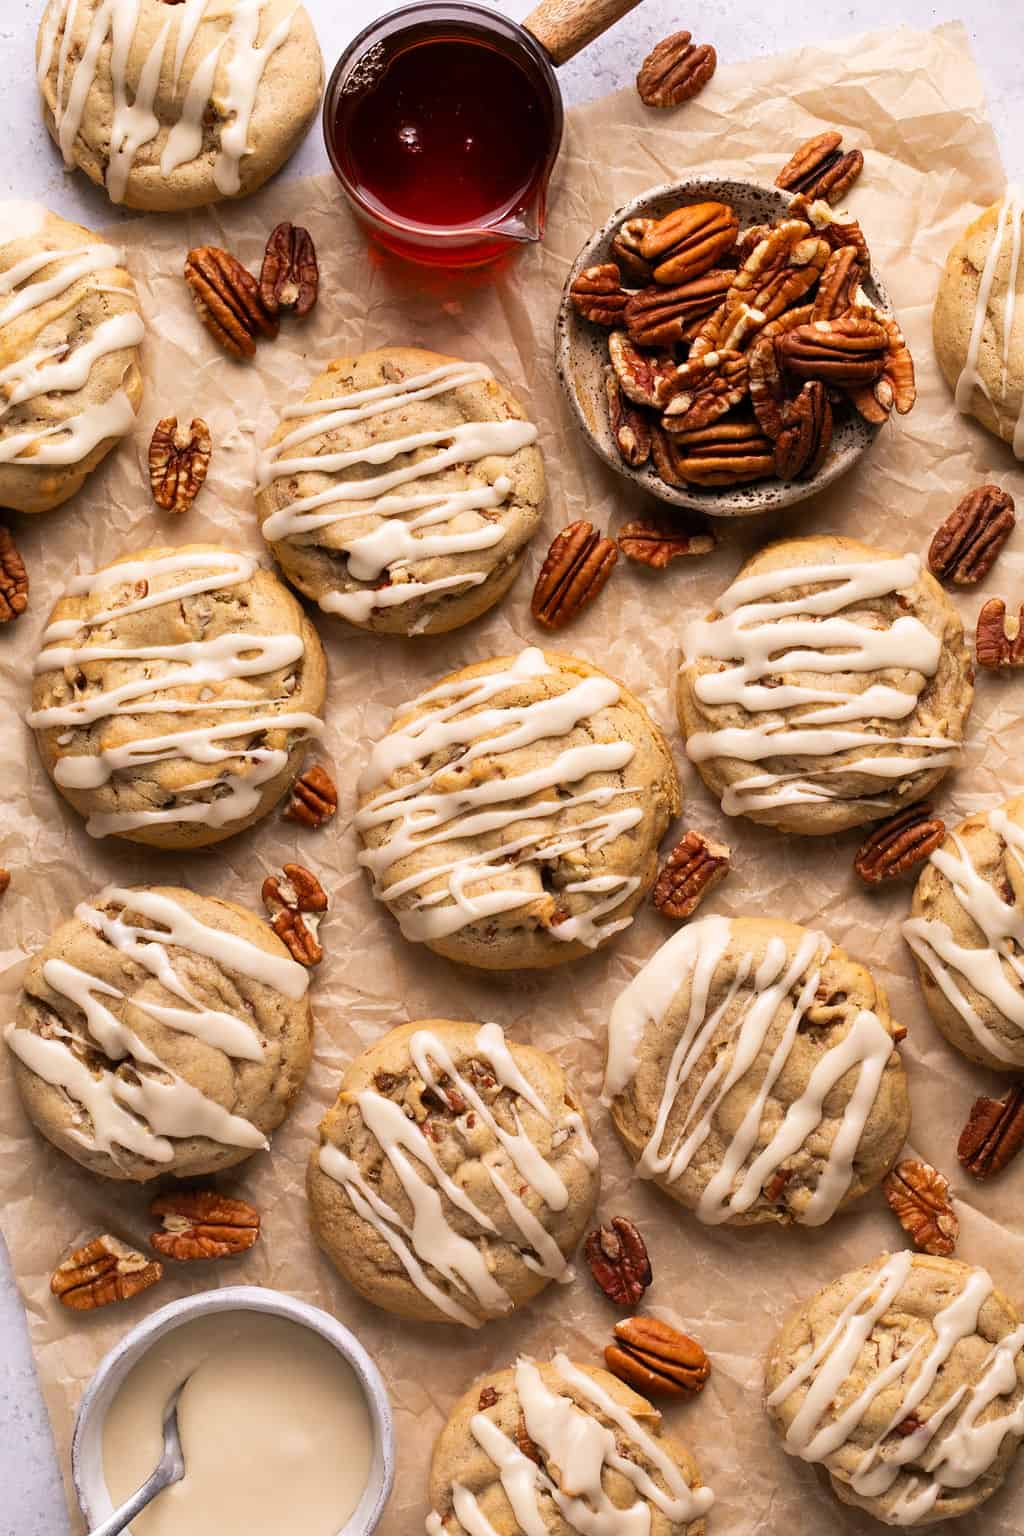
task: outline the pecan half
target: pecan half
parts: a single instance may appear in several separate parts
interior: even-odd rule
[[[1012,1086],[1004,1099],[982,1097],[975,1101],[958,1142],[957,1153],[959,1161],[977,1179],[984,1180],[1001,1172],[1020,1151],[1024,1143],[1024,1082]]]
[[[903,810],[875,827],[859,848],[854,860],[854,870],[865,884],[872,885],[898,877],[922,863],[945,840],[945,821],[932,815],[932,805],[927,802],[920,802]]]
[[[177,513],[188,512],[204,483],[212,456],[212,441],[208,424],[201,418],[193,418],[188,429],[180,428],[176,417],[166,417],[158,422],[151,439],[148,458],[150,482],[154,500],[162,509]]]
[[[671,287],[655,286],[643,289],[629,297],[624,312],[625,325],[631,339],[639,347],[669,347],[692,337],[696,323],[720,305],[729,289],[734,273],[724,269],[714,269],[683,284]]]
[[[27,609],[29,581],[25,566],[9,529],[0,523],[0,623],[8,622],[20,616]]]
[[[722,350],[696,362],[688,362],[680,367],[665,391],[671,393],[662,421],[665,430],[674,434],[688,434],[704,429],[743,401],[749,389],[748,359],[744,353]]]
[[[635,404],[653,408],[659,405],[661,396],[677,372],[675,363],[667,356],[662,357],[645,354],[636,347],[624,330],[614,330],[608,336],[609,356],[624,395]]]
[[[60,1264],[51,1278],[50,1290],[66,1308],[79,1311],[88,1311],[117,1302],[128,1300],[159,1281],[164,1273],[162,1265],[108,1234],[103,1234],[77,1250]]]
[[[628,298],[621,285],[621,276],[617,264],[611,262],[585,268],[570,285],[569,297],[577,311],[587,320],[598,325],[611,328],[621,325]]]
[[[317,938],[319,923],[328,908],[328,897],[316,877],[304,867],[294,864],[284,864],[282,875],[269,876],[264,880],[261,893],[274,931],[286,945],[295,960],[308,967],[320,964],[324,952]]]
[[[928,565],[933,574],[940,579],[950,579],[957,585],[974,585],[988,574],[1007,541],[1015,525],[1014,499],[1009,494],[994,484],[985,484],[968,492],[938,528],[929,546]]]
[[[316,763],[304,772],[293,784],[290,801],[284,813],[285,818],[299,822],[310,828],[317,829],[324,825],[337,812],[338,798],[336,786],[324,767]]]
[[[784,369],[802,378],[818,379],[831,384],[852,384],[869,383],[880,377],[885,368],[887,337],[883,327],[870,316],[848,315],[832,321],[821,321],[799,326],[778,339],[776,347]]]
[[[708,45],[692,45],[691,32],[683,30],[669,36],[657,44],[644,61],[636,79],[637,91],[645,105],[657,108],[668,108],[676,106],[696,95],[711,80],[716,68],[717,56],[714,48]]]
[[[858,150],[841,153],[842,134],[830,129],[804,142],[776,178],[775,185],[784,190],[803,194],[811,200],[823,198],[830,204],[838,202],[857,178],[863,167],[863,154]]]
[[[952,1209],[949,1182],[937,1169],[919,1159],[904,1159],[883,1180],[883,1191],[890,1207],[904,1229],[919,1249],[930,1254],[947,1257],[953,1254],[959,1233],[959,1222]]]
[[[785,402],[780,411],[781,430],[775,440],[774,451],[775,472],[780,479],[788,482],[803,474],[812,477],[820,470],[828,454],[833,434],[833,415],[824,384],[819,380],[807,380],[795,400]]]
[[[625,463],[633,467],[640,467],[650,458],[652,430],[651,422],[644,412],[624,395],[616,373],[613,367],[605,369],[605,387],[611,433],[621,457]]]
[[[611,1222],[592,1231],[586,1240],[585,1253],[595,1281],[607,1297],[618,1305],[635,1307],[653,1280],[653,1274],[645,1243],[638,1229],[627,1218],[614,1217]]]
[[[716,537],[708,533],[691,533],[666,520],[656,522],[634,521],[621,528],[617,541],[620,551],[629,559],[655,569],[664,569],[674,559],[690,556],[700,556],[710,553],[716,546]]]
[[[730,869],[731,851],[727,846],[691,829],[670,854],[655,884],[653,898],[655,906],[665,915],[681,921],[690,917],[711,889],[724,879]]]
[[[268,239],[258,287],[262,304],[269,315],[277,316],[282,309],[292,309],[298,318],[304,317],[316,305],[319,288],[319,272],[314,243],[306,228],[282,221],[273,231]]]
[[[656,222],[653,218],[637,217],[626,221],[619,227],[611,241],[611,255],[618,266],[623,279],[640,287],[648,286],[653,280],[653,267],[640,253],[643,240]]]
[[[692,280],[715,266],[717,259],[733,248],[738,232],[738,220],[732,208],[722,203],[711,201],[677,208],[661,219],[646,234],[639,249],[642,257],[652,263],[655,282],[669,286]]]
[[[978,616],[975,643],[977,665],[987,670],[1015,669],[1024,667],[1024,604],[1017,616],[1007,615],[1005,602],[997,597],[985,602]]]
[[[822,272],[812,311],[812,320],[830,320],[840,317],[853,307],[858,289],[864,276],[864,270],[856,250],[851,246],[842,246],[838,250],[832,251]]]
[[[238,358],[255,357],[256,339],[259,335],[272,338],[278,334],[278,322],[263,309],[258,283],[234,256],[220,248],[208,246],[195,248],[189,252],[185,266],[185,277],[190,287],[197,312],[204,325],[224,349]]]
[[[756,423],[730,420],[713,422],[710,426],[665,439],[672,444],[670,462],[666,467],[679,478],[674,483],[714,486],[741,484],[774,474],[774,455],[772,443],[762,435]],[[660,453],[657,433],[652,448],[656,464]],[[668,478],[659,463],[659,473]]]
[[[181,1262],[219,1259],[244,1252],[254,1245],[259,1235],[260,1219],[255,1209],[246,1202],[226,1197],[212,1190],[181,1189],[158,1197],[150,1204],[150,1213],[162,1220],[164,1230],[155,1232],[150,1238],[151,1246],[165,1257]]]
[[[616,1343],[605,1348],[604,1357],[609,1370],[643,1395],[694,1396],[703,1390],[710,1373],[710,1362],[703,1348],[696,1340],[657,1318],[645,1316],[621,1320],[614,1328]]]
[[[567,624],[598,596],[609,578],[619,555],[612,540],[597,533],[589,522],[581,520],[568,525],[556,536],[543,563],[533,594],[531,609],[534,619],[545,628],[555,630]]]

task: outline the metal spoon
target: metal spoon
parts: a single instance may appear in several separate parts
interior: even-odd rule
[[[171,1395],[165,1410],[163,1422],[163,1451],[160,1461],[146,1482],[104,1522],[92,1532],[90,1536],[116,1536],[127,1528],[132,1520],[165,1488],[180,1480],[184,1475],[185,1467],[178,1426],[178,1405],[181,1394],[187,1382],[187,1377]]]

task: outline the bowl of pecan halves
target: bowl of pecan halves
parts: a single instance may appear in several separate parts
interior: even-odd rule
[[[800,501],[837,479],[869,447],[893,411],[904,415],[915,402],[913,362],[858,223],[807,196],[740,180],[701,176],[645,193],[620,209],[581,251],[566,284],[556,329],[556,355],[562,384],[586,437],[606,462],[661,500],[725,517],[754,514]]]

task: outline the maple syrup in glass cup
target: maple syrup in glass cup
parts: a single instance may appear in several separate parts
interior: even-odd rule
[[[324,102],[324,136],[333,167],[360,220],[381,244],[408,259],[438,266],[473,266],[489,262],[511,248],[539,240],[543,233],[547,185],[561,142],[563,115],[560,94],[547,53],[524,29],[483,6],[467,3],[422,3],[386,15],[355,37],[334,71]]]

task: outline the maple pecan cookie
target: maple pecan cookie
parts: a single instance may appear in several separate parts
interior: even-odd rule
[[[661,1415],[650,1402],[605,1370],[576,1364],[561,1352],[540,1364],[522,1355],[511,1369],[499,1370],[476,1381],[456,1404],[435,1446],[429,1476],[428,1536],[471,1536],[490,1531],[506,1536],[523,1531],[561,1536],[580,1531],[599,1533],[635,1532],[650,1536],[704,1536],[704,1516],[714,1501],[712,1490],[702,1485],[694,1457],[680,1441],[661,1432]]]
[[[20,1004],[4,1036],[14,1059],[16,1083],[29,1116],[48,1141],[94,1173],[120,1180],[144,1181],[168,1172],[183,1177],[227,1169],[267,1146],[269,1135],[285,1117],[305,1077],[312,1050],[312,1021],[307,995],[309,975],[264,921],[240,905],[177,888],[127,889],[112,886],[80,905],[28,965]]]
[[[690,923],[665,943],[622,993],[611,1011],[605,1099],[637,1171],[710,1224],[795,1223],[818,1226],[880,1182],[899,1155],[911,1124],[908,1091],[886,996],[867,971],[824,935],[781,920],[711,916]]]
[[[933,309],[933,333],[936,356],[959,410],[976,418],[983,426],[1012,446],[1018,458],[1024,458],[1024,195],[1019,188],[1008,188],[1005,196],[970,224],[950,250]]]
[[[308,1182],[314,1231],[321,1245],[358,1293],[386,1310],[411,1320],[479,1325],[527,1302],[553,1280],[567,1283],[573,1276],[568,1262],[587,1225],[599,1191],[598,1163],[582,1109],[558,1062],[542,1051],[506,1040],[499,1025],[427,1020],[396,1027],[364,1052],[346,1069],[337,1101],[320,1126],[320,1147],[312,1154]]]
[[[958,1261],[903,1251],[877,1260],[830,1283],[792,1313],[770,1349],[766,1373],[767,1409],[788,1453],[823,1468],[838,1498],[889,1525],[926,1526],[973,1511],[1002,1484],[1024,1436],[1024,1330],[1017,1312],[985,1271]]]
[[[138,349],[145,334],[135,287],[124,265],[124,250],[30,202],[0,202],[0,505],[28,513],[47,511],[69,499],[117,442],[133,429],[143,391]]]
[[[540,517],[546,481],[536,431],[516,399],[483,364],[464,362],[420,349],[392,346],[334,362],[312,385],[302,404],[288,408],[260,461],[258,509],[263,532],[288,579],[325,611],[376,632],[409,635],[433,634],[457,628],[494,606],[515,580]]]
[[[194,848],[217,842],[253,824],[269,812],[294,781],[310,739],[320,734],[327,670],[319,637],[292,594],[252,558],[214,545],[197,544],[124,556],[98,572],[76,577],[54,607],[38,655],[29,717],[47,772],[96,837],[114,835],[162,848]]]
[[[252,193],[280,168],[301,142],[318,107],[323,81],[322,57],[309,14],[296,0],[117,0],[47,0],[39,31],[35,56],[45,122],[68,167],[78,166],[116,202],[140,209],[178,211]]]
[[[915,887],[911,917],[902,928],[914,954],[921,986],[931,1017],[952,1045],[972,1060],[1006,1073],[1024,1071],[1024,797],[1017,797],[1000,806],[970,816],[951,831],[930,857]]]
[[[374,893],[393,912],[405,937],[466,964],[488,969],[549,966],[582,956],[627,926],[656,877],[658,843],[679,808],[679,782],[668,745],[639,702],[608,675],[578,659],[529,648],[519,654],[473,665],[451,675],[398,712],[390,731],[376,744],[360,779],[356,827],[364,845],[359,859],[372,876]]]
[[[960,620],[952,604],[915,554],[899,556],[840,536],[822,535],[773,543],[750,559],[707,617],[690,622],[684,633],[684,657],[678,680],[677,707],[688,754],[727,815],[740,815],[788,831],[823,837],[886,816],[930,793],[958,759],[973,694],[973,674]]]

